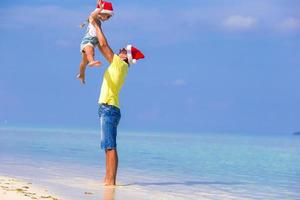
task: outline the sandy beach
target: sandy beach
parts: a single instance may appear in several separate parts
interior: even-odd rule
[[[3,200],[59,200],[63,199],[58,197],[54,195],[46,189],[40,188],[31,183],[26,181],[8,177],[2,176],[0,176],[0,199]]]
[[[55,199],[64,200],[113,200],[136,199],[151,200],[155,199],[175,200],[222,199],[226,200],[277,199],[287,200],[294,199],[299,199],[299,173],[300,166],[299,141],[292,135],[275,135],[271,137],[267,135],[227,134],[222,135],[210,133],[202,135],[182,133],[163,134],[135,133],[120,133],[120,168],[116,188],[104,188],[102,182],[105,172],[104,153],[99,148],[99,132],[85,131],[41,129],[25,129],[21,128],[5,129],[0,129],[0,200],[51,200]]]

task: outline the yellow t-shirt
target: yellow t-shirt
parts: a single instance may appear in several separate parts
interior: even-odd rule
[[[119,108],[119,93],[123,85],[128,72],[128,64],[124,61],[117,55],[115,54],[113,58],[113,61],[110,65],[106,70],[104,75],[99,99],[98,103],[105,103],[111,105],[113,105]]]

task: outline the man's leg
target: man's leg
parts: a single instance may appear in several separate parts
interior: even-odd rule
[[[106,169],[105,173],[104,184],[105,186],[108,179],[107,178],[107,176],[108,178],[107,173],[109,169],[108,166],[108,161],[107,150],[105,150],[105,156],[106,162],[105,160],[106,166],[105,170]]]
[[[116,185],[116,179],[118,164],[118,157],[117,150],[115,149],[107,149],[106,152],[106,180],[105,185]]]
[[[101,105],[99,111],[100,120],[101,128],[101,148],[106,150],[105,151],[106,166],[106,171],[104,181],[104,185],[108,186],[111,185],[116,185],[116,179],[118,164],[118,160],[117,145],[116,141],[117,133],[117,128],[119,121],[121,117],[120,110],[117,108],[112,106],[102,105]]]

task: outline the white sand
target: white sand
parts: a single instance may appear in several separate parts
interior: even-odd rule
[[[215,199],[230,200],[248,200],[252,198],[235,196],[225,191],[217,190],[214,189],[210,186],[202,186],[196,189],[187,188],[186,186],[183,190],[194,193],[191,196],[187,193],[177,193],[175,188],[171,186],[167,186],[168,190],[167,192],[154,190],[145,186],[130,184],[120,184],[115,187],[103,187],[100,181],[77,177],[73,178],[63,178],[47,179],[47,181],[50,185],[55,184],[58,190],[54,190],[54,191],[62,193],[53,193],[53,187],[52,188],[50,193],[47,189],[47,183],[43,188],[24,180],[17,179],[3,176],[0,176],[0,200],[64,200],[68,199],[77,200],[121,200],[141,200],[139,199],[148,200],[158,199],[167,200],[187,200],[185,199],[194,200],[198,199],[205,200]],[[57,195],[58,194],[62,194],[63,198]]]
[[[3,200],[62,200],[62,199],[52,195],[50,195],[49,191],[45,189],[40,188],[32,184],[32,183],[17,179],[8,177],[0,176],[0,199]]]

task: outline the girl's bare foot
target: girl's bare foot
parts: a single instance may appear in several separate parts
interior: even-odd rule
[[[92,61],[87,64],[91,67],[98,66],[100,66],[102,63],[100,61]]]
[[[80,74],[78,74],[77,77],[79,79],[81,83],[81,84],[85,84],[85,79],[84,75]]]

